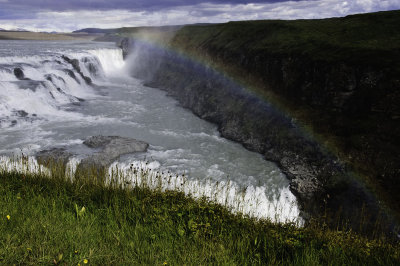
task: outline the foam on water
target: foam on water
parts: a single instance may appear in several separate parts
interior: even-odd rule
[[[24,63],[22,64],[35,64],[42,61],[50,61],[55,58],[54,57],[54,56],[33,55],[32,55],[30,56],[8,56],[0,57],[0,64],[5,65],[12,65]]]
[[[67,112],[62,111],[57,108],[57,101],[51,97],[47,89],[42,85],[37,86],[35,91],[28,89],[20,89],[15,83],[5,82],[0,82],[0,105],[1,103],[0,116],[3,117],[13,115],[13,111],[22,110],[30,114],[34,114],[44,116],[48,115],[61,117],[70,116]]]
[[[0,69],[0,81],[7,82],[12,81],[16,81],[18,80],[12,72],[13,71],[11,71],[7,69]]]
[[[197,199],[205,198],[212,202],[220,204],[226,207],[234,213],[240,213],[247,216],[260,219],[268,219],[275,222],[280,222],[284,223],[289,222],[295,223],[300,226],[304,223],[299,216],[300,211],[297,205],[297,200],[287,187],[280,190],[275,197],[268,197],[266,193],[267,188],[264,186],[254,186],[250,185],[244,188],[240,186],[235,182],[230,180],[215,181],[211,179],[201,180],[190,178],[184,175],[179,175],[169,172],[164,172],[160,170],[161,164],[157,161],[133,161],[129,163],[116,162],[109,166],[107,184],[119,184],[124,188],[145,187],[153,190],[168,191],[178,191]],[[77,166],[82,159],[74,157],[67,164],[66,177],[73,179]]]
[[[186,195],[198,199],[205,198],[211,202],[217,203],[226,207],[233,213],[239,213],[251,217],[259,219],[267,219],[276,222],[286,223],[287,222],[295,223],[300,226],[304,223],[299,215],[296,199],[287,187],[281,190],[279,194],[273,198],[267,197],[265,192],[267,188],[263,186],[250,186],[242,188],[232,180],[214,181],[210,179],[204,180],[190,179],[183,175],[179,175],[168,172],[160,172],[160,163],[156,161],[149,162],[141,161],[134,161],[130,163],[121,163],[115,162],[108,168],[107,184],[118,184],[125,188],[142,187],[148,188],[153,190],[168,191],[177,191],[182,192]],[[25,174],[30,173],[42,174],[51,178],[51,171],[39,164],[34,157],[25,157],[13,158],[2,156],[0,158],[0,172],[16,172]],[[65,176],[72,181],[74,177],[76,170],[82,158],[76,157],[72,157],[67,164]]]
[[[37,160],[36,159],[32,157],[28,157],[12,158],[5,156],[0,156],[0,172],[15,172],[25,174],[42,174],[46,176],[50,176],[51,175],[50,170],[38,164]]]
[[[123,71],[122,71],[125,65],[125,61],[123,59],[122,49],[97,49],[95,50],[89,50],[88,52],[96,57],[100,62],[101,66],[102,66],[104,71],[107,75],[114,74],[122,75],[126,75],[127,74]]]
[[[15,114],[19,111],[23,111],[36,118],[52,119],[79,117],[81,115],[67,111],[62,110],[61,106],[78,103],[83,99],[91,99],[97,95],[92,87],[87,84],[79,72],[61,56],[65,55],[70,58],[79,60],[80,69],[84,75],[91,78],[94,82],[98,81],[100,83],[104,81],[105,73],[109,73],[120,70],[124,64],[122,57],[122,50],[115,48],[113,49],[106,49],[90,50],[78,53],[74,52],[57,53],[25,56],[6,56],[0,57],[0,127],[15,126],[15,121],[22,120]],[[18,80],[14,74],[16,68],[21,69],[24,75],[25,80]],[[22,121],[26,121],[26,113]]]
[[[235,182],[230,180],[215,181],[211,179],[201,180],[185,177],[187,176],[159,171],[159,162],[152,162],[136,161],[130,164],[114,163],[109,169],[109,176],[126,185],[131,186],[146,186],[152,189],[159,189],[162,191],[171,190],[180,191],[188,195],[198,199],[204,197],[208,200],[225,206],[235,213],[240,213],[261,219],[269,219],[276,222],[291,222],[302,223],[299,219],[299,208],[298,210],[296,199],[290,191],[288,187],[283,188],[275,197],[266,197],[266,186],[248,186],[244,188],[240,186]]]

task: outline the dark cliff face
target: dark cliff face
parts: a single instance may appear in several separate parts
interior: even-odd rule
[[[357,65],[345,61],[333,62],[315,61],[305,56],[280,56],[272,55],[261,60],[264,64],[259,63],[251,57],[241,62],[241,69],[250,69],[260,77],[268,88],[286,100],[288,104],[305,113],[303,122],[309,123],[316,132],[334,141],[341,160],[353,171],[361,174],[382,194],[388,198],[388,203],[395,207],[400,199],[398,192],[400,188],[400,183],[398,179],[400,175],[400,144],[399,140],[400,130],[400,73],[396,68],[375,66],[368,63]],[[221,60],[229,60],[225,56]]]
[[[330,209],[332,214],[341,209],[341,218],[350,219],[358,225],[358,215],[362,215],[360,211],[364,206],[371,211],[371,222],[377,217],[379,212],[379,207],[374,198],[370,196],[364,186],[349,174],[344,164],[335,156],[324,151],[316,141],[308,137],[292,118],[279,111],[274,106],[212,69],[171,52],[149,45],[134,45],[134,41],[129,41],[130,47],[145,49],[140,51],[141,56],[135,56],[135,64],[141,67],[132,67],[132,75],[144,79],[147,85],[165,90],[185,107],[191,110],[200,117],[217,124],[222,136],[243,144],[246,148],[263,154],[266,159],[277,163],[290,180],[290,189],[298,197],[303,211],[302,216],[306,218],[322,216]],[[265,62],[269,73],[266,79],[295,100],[301,99],[304,92],[299,91],[297,97],[293,97],[291,89],[303,90],[301,86],[298,87],[294,84],[307,84],[315,82],[302,73],[292,73],[300,70],[295,68],[297,62],[301,67],[301,71],[306,70],[317,74],[316,69],[306,69],[302,63],[291,58],[276,58]],[[316,104],[334,110],[326,102],[332,102],[332,97],[326,96],[324,92],[320,92],[323,97],[311,93],[305,97],[304,101],[313,98]],[[255,71],[259,71],[250,60],[243,60],[243,66],[252,65]],[[326,74],[323,83],[330,84],[329,79],[336,80],[334,76]],[[303,81],[294,80],[297,76]],[[333,74],[336,70],[332,69]]]
[[[305,218],[334,213],[359,225],[359,215],[365,216],[362,210],[368,210],[371,223],[379,218],[392,225],[391,218],[381,214],[381,207],[376,198],[370,195],[377,192],[384,203],[395,209],[399,200],[400,130],[400,45],[395,37],[400,35],[399,29],[390,25],[399,21],[398,11],[343,18],[313,21],[277,21],[239,22],[208,26],[190,26],[181,28],[170,41],[167,50],[135,39],[120,42],[124,52],[135,53],[135,61],[131,73],[148,84],[165,90],[183,105],[202,118],[217,124],[223,136],[241,143],[248,149],[262,153],[266,159],[277,163],[290,180],[290,187],[300,201]],[[309,136],[303,128],[312,128],[319,138]],[[275,107],[277,102],[286,108],[286,114]],[[213,69],[222,70],[226,77]],[[198,58],[194,62],[187,58]],[[209,63],[213,68],[206,67]],[[369,194],[371,188],[375,191]]]
[[[356,169],[366,175],[374,175],[373,179],[377,180],[387,189],[395,185],[397,191],[400,187],[400,183],[397,179],[400,174],[400,154],[399,150],[400,118],[400,72],[396,69],[396,65],[383,67],[371,65],[367,63],[359,65],[345,61],[329,62],[319,60],[315,61],[304,55],[271,55],[260,58],[248,57],[240,62],[239,68],[248,71],[261,78],[266,87],[281,97],[291,106],[299,110],[306,110],[306,122],[313,126],[316,131],[335,140],[340,147],[342,155],[346,156],[346,161]],[[219,60],[234,64],[233,56],[226,53],[219,58]],[[393,202],[400,200],[398,193],[394,192]],[[217,54],[211,54],[211,57],[218,58]]]

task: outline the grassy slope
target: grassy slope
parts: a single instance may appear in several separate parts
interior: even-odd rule
[[[116,188],[112,189],[85,183],[71,183],[58,179],[49,179],[38,176],[28,176],[12,173],[0,173],[0,263],[5,265],[18,264],[53,264],[83,265],[86,259],[89,264],[144,264],[161,265],[165,263],[173,265],[192,264],[245,264],[326,265],[395,265],[400,258],[400,246],[391,244],[381,240],[368,240],[350,232],[331,231],[322,227],[299,229],[289,225],[284,226],[267,222],[258,222],[254,220],[233,215],[220,206],[190,199],[178,192],[152,192],[143,188],[129,191]]]
[[[200,46],[214,47],[215,51],[222,50],[235,53],[241,51],[247,54],[260,55],[264,53],[287,54],[305,54],[314,59],[326,61],[349,61],[357,64],[365,62],[393,67],[399,66],[399,62],[393,56],[394,52],[399,57],[400,49],[400,31],[398,26],[400,22],[400,11],[391,11],[366,14],[354,15],[343,18],[336,18],[317,20],[298,20],[290,21],[278,20],[244,21],[202,26],[186,26],[178,32],[175,45],[191,50]]]

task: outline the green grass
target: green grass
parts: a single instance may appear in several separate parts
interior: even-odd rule
[[[124,189],[116,185],[108,187],[84,179],[74,182],[68,181],[61,175],[51,178],[39,175],[0,171],[0,264],[8,265],[17,264],[37,265],[38,264],[83,265],[86,259],[88,264],[115,265],[145,264],[150,265],[180,265],[184,264],[199,265],[203,264],[234,265],[262,264],[275,265],[394,265],[400,260],[400,246],[386,241],[382,238],[369,240],[351,232],[333,231],[323,225],[298,228],[290,224],[276,224],[266,221],[259,221],[231,213],[224,207],[201,200],[194,200],[180,192],[166,191],[151,191],[145,187],[130,189]]]
[[[234,54],[261,57],[265,54],[274,54],[281,55],[300,54],[314,60],[331,61],[345,61],[356,64],[364,63],[388,67],[400,67],[398,62],[400,47],[400,31],[398,26],[400,22],[400,11],[388,11],[375,13],[354,15],[341,18],[334,18],[314,20],[275,20],[241,21],[202,26],[200,25],[186,26],[178,31],[173,41],[173,45],[187,51],[205,48],[216,52],[223,51],[228,54]]]

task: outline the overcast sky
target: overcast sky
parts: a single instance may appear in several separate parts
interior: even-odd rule
[[[109,28],[137,26],[175,25],[195,23],[215,23],[236,20],[278,19],[321,18],[343,16],[350,14],[400,9],[400,0],[296,0],[292,1],[278,0],[165,0],[38,0],[0,0],[0,28],[8,29],[23,28],[36,31],[71,31],[88,27]]]

